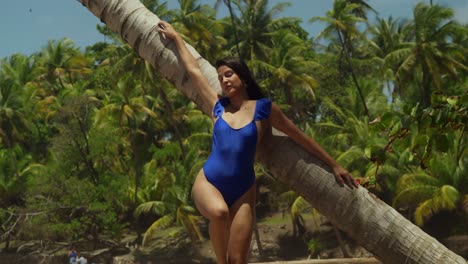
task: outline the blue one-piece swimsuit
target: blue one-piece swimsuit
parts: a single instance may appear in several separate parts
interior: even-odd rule
[[[223,196],[228,206],[232,206],[255,182],[254,163],[257,141],[257,129],[255,121],[260,121],[268,118],[271,110],[271,101],[266,98],[257,99],[253,120],[242,128],[236,129],[232,128],[222,117],[225,108],[229,103],[229,98],[221,98],[215,105],[213,110],[216,120],[213,130],[213,135],[212,152],[204,165],[203,169],[207,180],[217,188]]]

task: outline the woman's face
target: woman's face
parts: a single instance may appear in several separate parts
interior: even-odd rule
[[[218,73],[218,78],[224,95],[228,97],[231,97],[240,93],[244,91],[245,89],[244,85],[242,81],[238,75],[229,67],[225,65],[221,65],[223,66],[218,67],[217,71]]]

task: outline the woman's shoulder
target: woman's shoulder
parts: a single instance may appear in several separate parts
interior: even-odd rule
[[[259,98],[253,101],[257,102],[256,103],[258,108],[259,106],[262,107],[262,106],[265,107],[270,108],[272,103],[271,99],[270,99],[266,97],[261,97],[263,98]]]
[[[266,97],[261,97],[263,98],[260,98],[256,100],[257,102],[257,104],[264,105],[268,106],[266,107],[271,107],[272,101],[272,100]]]
[[[229,104],[229,99],[226,97],[221,97],[220,99],[219,97],[215,104],[213,108],[213,114],[215,118],[218,118],[224,112],[224,108]]]
[[[269,98],[264,97],[256,100],[256,113],[255,120],[259,120],[268,119],[270,115],[272,102]]]
[[[256,101],[267,102],[269,101],[270,103],[271,101],[272,100],[266,97],[262,97],[257,99],[256,100]]]

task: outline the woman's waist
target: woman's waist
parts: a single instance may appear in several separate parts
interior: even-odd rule
[[[203,167],[206,175],[208,174],[212,176],[215,175],[220,175],[216,177],[230,178],[247,177],[255,177],[254,166],[253,159],[249,160],[237,159],[223,158],[221,159],[215,155],[211,155],[205,163]]]

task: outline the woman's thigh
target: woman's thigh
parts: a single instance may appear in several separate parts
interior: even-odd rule
[[[229,250],[229,256],[247,256],[250,245],[252,234],[253,225],[255,218],[255,211],[256,189],[254,184],[241,198],[232,205],[230,209],[231,225],[230,231]]]
[[[197,208],[203,216],[210,220],[214,218],[224,217],[229,215],[229,209],[222,195],[217,188],[212,185],[206,178],[203,169],[202,169],[197,176],[192,188],[192,196],[195,202]]]

